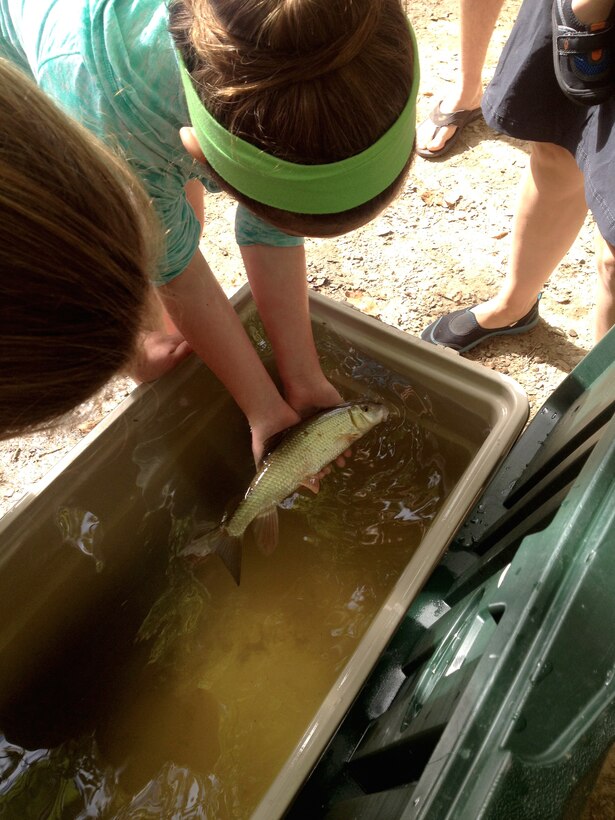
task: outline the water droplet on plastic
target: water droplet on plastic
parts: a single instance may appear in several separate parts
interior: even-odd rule
[[[534,673],[531,675],[530,680],[531,684],[536,684],[540,682],[551,672],[553,668],[552,664],[548,661],[539,661],[536,666]]]
[[[519,714],[517,713],[513,715],[513,724],[514,724],[513,728],[515,732],[519,733],[525,730],[527,726],[527,719]]]

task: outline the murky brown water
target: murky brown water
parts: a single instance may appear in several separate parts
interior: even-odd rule
[[[298,492],[282,505],[280,546],[272,556],[261,555],[249,537],[245,545],[241,587],[236,587],[216,557],[193,569],[174,557],[190,538],[196,521],[217,523],[230,496],[244,490],[250,477],[249,439],[241,416],[228,399],[218,397],[204,419],[194,412],[203,398],[199,391],[178,400],[178,420],[164,436],[141,440],[132,452],[133,478],[141,499],[115,520],[84,502],[63,505],[55,511],[54,535],[101,579],[114,568],[108,544],[134,530],[157,558],[134,567],[111,598],[71,633],[69,647],[4,709],[5,740],[0,746],[0,815],[9,818],[100,816],[123,818],[247,818],[303,733],[485,434],[468,416],[461,436],[450,420],[459,411],[398,374],[392,373],[327,330],[318,330],[318,343],[326,371],[348,399],[360,394],[388,403],[392,416],[355,445],[347,466],[326,478],[317,497]],[[269,352],[256,323],[250,331],[265,355]]]

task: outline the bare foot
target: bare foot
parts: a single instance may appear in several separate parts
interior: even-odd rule
[[[437,127],[428,116],[417,128],[416,137],[416,145],[418,149],[434,152],[440,150],[454,134],[457,129],[457,126],[449,126]],[[473,110],[479,107],[482,99],[482,88],[478,93],[469,96],[462,91],[454,90],[443,98],[439,108],[444,115],[462,110]]]
[[[148,332],[143,335],[138,353],[129,366],[129,374],[136,382],[151,382],[173,369],[191,353],[191,347],[180,333],[166,333],[158,330]]]

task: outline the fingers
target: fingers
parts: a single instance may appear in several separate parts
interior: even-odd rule
[[[335,460],[335,464],[339,467],[342,468],[346,466],[346,460],[352,456],[352,449],[347,449]]]
[[[335,459],[334,463],[337,467],[341,468],[346,467],[347,459],[351,457],[352,453],[352,449],[347,449],[339,456]],[[332,472],[333,468],[333,464],[329,464],[316,474],[315,478],[321,480]]]

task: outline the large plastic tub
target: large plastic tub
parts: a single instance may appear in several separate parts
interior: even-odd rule
[[[612,685],[615,651],[612,629],[612,593],[615,529],[615,327],[553,391],[500,466],[408,613],[326,751],[287,814],[288,818],[325,817],[329,820],[430,820],[520,817],[538,820],[585,817],[589,798],[593,816],[613,817],[608,789],[591,794],[598,770],[610,747],[605,786],[611,777],[615,736],[615,701]]]
[[[183,455],[194,449],[195,431],[211,426],[214,454],[223,449],[246,456],[246,429],[242,418],[226,411],[230,398],[199,360],[192,359],[154,385],[138,389],[83,440],[81,444],[0,521],[0,706],[5,710],[18,691],[35,680],[38,672],[73,636],[77,625],[91,618],[93,646],[98,639],[98,625],[113,620],[116,605],[125,606],[113,597],[123,577],[138,567],[146,584],[150,563],[165,561],[151,546],[153,538],[169,536],[168,522],[165,518],[171,478],[182,478],[172,491],[199,481],[194,466],[184,466]],[[439,407],[440,428],[433,433],[452,443],[463,459],[454,485],[351,656],[251,817],[264,820],[280,817],[315,764],[407,610],[416,597],[500,460],[509,450],[527,419],[528,403],[520,387],[509,378],[420,341],[334,301],[312,293],[311,308],[315,328],[335,332],[352,351],[358,350],[420,389]],[[255,308],[248,288],[241,289],[232,300],[245,323],[251,323]],[[257,347],[267,347],[250,324]],[[225,483],[218,471],[215,483]]]

